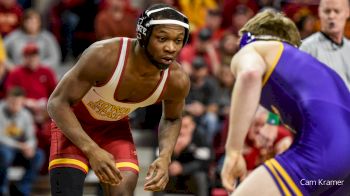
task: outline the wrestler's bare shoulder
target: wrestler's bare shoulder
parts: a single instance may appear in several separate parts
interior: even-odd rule
[[[254,65],[261,64],[259,65],[264,65],[264,67],[266,67],[265,71],[269,69],[271,67],[275,65],[276,58],[282,52],[283,48],[283,44],[279,41],[268,41],[260,40],[255,42],[254,42],[244,47],[235,54],[232,60],[231,64],[231,68],[233,71],[234,75],[236,75],[237,71],[242,69],[238,68],[243,65],[246,69],[247,68],[246,64]]]
[[[121,43],[121,38],[110,38],[112,39],[107,39],[95,42],[88,48],[95,51],[98,53],[106,54],[107,52],[109,55],[109,52],[115,52],[119,47]],[[97,52],[100,51],[102,52]]]
[[[118,59],[119,52],[118,52],[121,45],[121,40],[122,39],[118,38],[105,39],[107,40],[98,41],[89,46],[84,52],[77,63],[76,70],[80,70],[88,75],[92,75],[88,78],[95,78],[98,82],[96,83],[104,82],[109,79],[111,75],[114,71],[116,63]]]
[[[187,96],[190,86],[190,80],[187,74],[182,67],[178,62],[175,62],[171,65],[170,70],[170,77],[168,81],[168,86],[165,95],[165,97],[183,98]]]
[[[113,66],[114,66],[119,54],[120,47],[122,46],[122,38],[116,37],[117,38],[112,38],[99,41],[96,42],[91,45],[88,50],[92,50],[92,51],[94,58],[96,58],[105,62],[109,65],[111,62]],[[129,39],[133,42],[135,42],[137,40],[135,39]]]
[[[113,65],[114,65],[118,57],[120,48],[123,42],[121,37],[115,37],[117,38],[112,38],[99,41],[98,41],[94,43],[89,47],[88,52],[89,50],[94,51],[89,53],[92,53],[93,57],[103,61],[107,62],[107,64],[110,64],[110,60],[111,61]],[[132,45],[133,45],[138,41],[135,39],[128,39],[129,42],[130,40]]]
[[[123,39],[122,37],[116,37],[114,38],[106,39],[94,42],[92,45],[92,47],[97,48],[101,48],[108,49],[112,47],[112,48],[119,47],[119,46]],[[132,42],[133,43],[137,41],[136,39],[132,38],[127,38],[127,40]]]

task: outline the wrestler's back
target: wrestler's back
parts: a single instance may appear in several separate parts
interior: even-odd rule
[[[285,123],[297,130],[302,128],[304,120],[302,118],[304,113],[314,113],[327,112],[325,111],[320,111],[309,103],[315,101],[326,103],[341,107],[350,112],[350,98],[350,94],[347,89],[346,86],[336,72],[309,55],[287,44],[283,44],[281,47],[281,54],[276,64],[270,66],[272,72],[262,90],[262,94],[261,103],[270,110],[276,112],[278,111]],[[342,116],[347,119],[350,124],[350,116]]]

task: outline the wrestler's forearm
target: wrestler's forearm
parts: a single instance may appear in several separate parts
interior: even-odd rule
[[[175,119],[166,119],[162,118],[160,124],[158,136],[159,146],[159,157],[161,157],[169,160],[169,162],[171,161],[171,157],[178,137],[180,131],[181,125],[181,118]]]
[[[58,102],[56,102],[53,100],[48,103],[48,110],[49,114],[56,124],[67,138],[75,145],[88,157],[98,146],[86,133],[83,129],[81,125],[75,115],[72,111],[68,103],[67,104]]]
[[[261,88],[261,82],[260,75],[251,75],[242,75],[238,77],[232,95],[231,101],[230,116],[229,131],[226,144],[226,153],[242,151],[244,144],[245,138],[248,132],[249,127],[251,123],[257,108],[260,96]]]

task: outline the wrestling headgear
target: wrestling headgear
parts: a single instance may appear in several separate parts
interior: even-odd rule
[[[136,33],[137,31],[137,38],[141,46],[141,47],[146,48],[149,41],[150,36],[154,25],[167,24],[172,24],[179,25],[185,28],[185,35],[183,45],[185,45],[188,40],[189,36],[189,23],[187,17],[183,14],[175,9],[168,6],[166,6],[159,8],[155,8],[147,10],[144,11],[139,18],[137,24]],[[170,14],[165,14],[163,15],[159,12],[167,12]],[[156,19],[154,16],[157,15],[156,16],[162,15]]]

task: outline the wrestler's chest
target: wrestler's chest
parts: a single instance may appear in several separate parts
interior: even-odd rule
[[[123,101],[129,101],[133,102],[140,101],[149,97],[156,89],[158,85],[158,80],[153,78],[137,78],[125,77],[124,79],[123,77],[117,86],[116,89],[114,96],[116,100]]]

